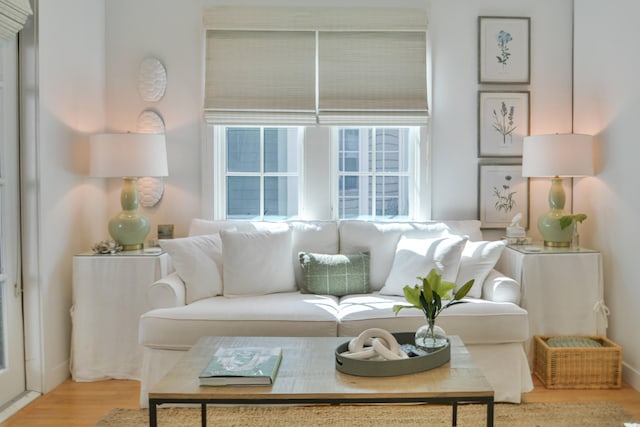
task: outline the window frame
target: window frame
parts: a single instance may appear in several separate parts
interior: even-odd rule
[[[206,217],[218,220],[227,220],[227,176],[256,176],[261,178],[260,193],[260,215],[249,220],[258,221],[264,221],[264,178],[272,176],[296,176],[298,180],[298,204],[297,209],[298,215],[286,219],[294,219],[299,217],[302,207],[302,189],[304,185],[304,128],[297,126],[271,125],[207,125],[207,137],[202,162],[203,177],[202,186],[203,213]],[[227,173],[226,144],[226,129],[232,127],[260,128],[260,172],[237,172]],[[278,128],[297,129],[297,174],[289,172],[264,172],[264,132],[265,128]],[[211,158],[211,162],[206,161]]]
[[[298,199],[298,215],[299,219],[328,220],[338,220],[338,163],[337,150],[338,146],[337,127],[313,126],[315,127],[298,127],[299,152],[298,175],[299,192]],[[208,123],[204,131],[205,135],[201,161],[202,178],[201,185],[201,210],[203,218],[218,220],[226,220],[226,200],[225,173],[226,169],[225,134],[225,126]],[[411,188],[409,204],[409,216],[395,219],[397,221],[431,220],[431,193],[430,189],[431,161],[428,139],[429,135],[427,126],[414,127],[414,132],[410,134],[410,146],[413,150],[413,159],[410,163],[409,183]],[[304,158],[307,151],[313,159]],[[309,199],[313,202],[305,204]]]
[[[331,127],[331,197],[333,206],[332,213],[332,220],[344,220],[355,219],[375,221],[410,221],[424,217],[421,211],[421,194],[419,193],[422,169],[419,157],[421,152],[423,127],[394,125],[386,126],[335,126]],[[381,128],[405,128],[409,129],[408,142],[408,169],[406,175],[408,179],[408,212],[406,216],[400,216],[393,218],[376,216],[376,198],[374,197],[371,215],[365,215],[352,218],[340,218],[339,205],[339,180],[340,176],[339,165],[339,133],[341,129],[353,129],[366,130],[370,129],[374,131]],[[393,174],[381,173],[377,174],[372,171],[365,173],[357,173],[352,175],[369,176],[375,178],[379,176],[405,176],[404,173]]]

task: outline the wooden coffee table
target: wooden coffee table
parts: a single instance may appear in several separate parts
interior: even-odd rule
[[[457,424],[457,403],[481,403],[487,405],[486,426],[493,427],[494,409],[494,392],[481,371],[469,354],[459,337],[453,336],[449,339],[452,345],[450,362],[436,369],[414,374],[388,377],[362,377],[345,374],[335,369],[335,348],[348,341],[347,337],[203,337],[180,360],[149,392],[149,420],[152,427],[157,427],[157,406],[166,403],[196,403],[201,405],[202,426],[206,426],[206,404],[344,404],[367,403],[443,403],[452,404],[452,426]],[[277,346],[283,348],[283,358],[273,386],[241,386],[199,387],[198,376],[219,346]]]

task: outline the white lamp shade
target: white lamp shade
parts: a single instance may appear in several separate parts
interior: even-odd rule
[[[90,175],[96,177],[159,177],[168,175],[168,169],[165,138],[164,134],[153,134],[124,133],[120,134],[101,134],[93,135],[90,139]]]
[[[592,136],[580,134],[550,134],[544,135],[528,136],[524,138],[523,147],[523,155],[522,176],[527,177],[573,177],[594,175],[594,169],[593,140]]]

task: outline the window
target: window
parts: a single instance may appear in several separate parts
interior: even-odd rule
[[[275,127],[225,127],[225,171],[226,219],[283,219],[298,216],[299,172],[299,145],[297,128]]]
[[[409,183],[411,153],[409,141],[409,128],[339,128],[338,133],[337,152],[338,166],[337,171],[338,193],[338,218],[357,218],[361,217],[383,219],[409,217],[410,194]]]
[[[429,157],[427,140],[428,108],[427,14],[425,9],[412,7],[370,8],[327,7],[314,1],[312,6],[286,8],[231,6],[205,8],[205,63],[204,114],[208,131],[203,151],[202,200],[204,216],[219,219],[281,219],[297,217],[307,219],[368,218],[383,219],[426,219],[429,215],[428,167]]]
[[[211,167],[205,167],[203,202],[210,213],[204,215],[217,219],[254,220],[280,220],[296,218],[319,219],[426,219],[428,210],[428,192],[419,191],[426,186],[426,156],[420,161],[421,147],[427,144],[420,136],[422,127],[302,127],[212,126],[204,161],[205,165],[218,165],[214,174]]]

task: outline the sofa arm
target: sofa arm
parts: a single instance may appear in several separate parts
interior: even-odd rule
[[[151,309],[183,306],[186,304],[185,293],[185,287],[184,283],[177,273],[173,272],[151,284],[147,291],[148,301]]]
[[[513,279],[508,277],[494,269],[488,275],[483,285],[482,296],[483,299],[496,302],[510,302],[519,305],[521,288],[520,283]]]

